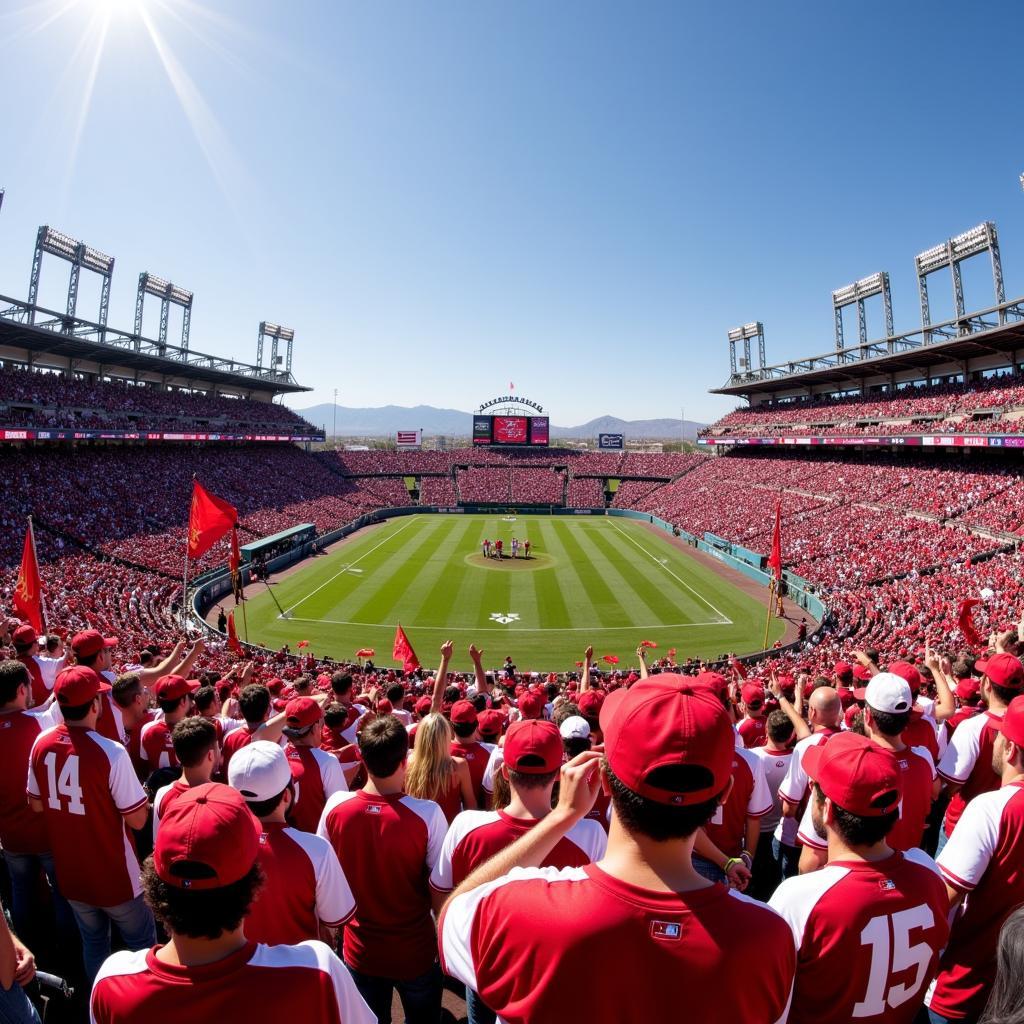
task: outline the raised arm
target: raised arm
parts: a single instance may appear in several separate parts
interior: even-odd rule
[[[580,683],[580,691],[581,693],[591,688],[591,669],[593,653],[593,647],[589,646],[585,649],[584,656],[584,661]]]
[[[165,675],[171,674],[172,667],[180,662],[187,642],[183,640],[177,642],[169,655],[157,665],[151,668],[138,670],[138,674],[142,686],[150,686]]]
[[[647,679],[649,675],[646,660],[646,647],[640,645],[637,649],[636,653],[639,661],[639,674],[641,679]]]
[[[780,707],[794,725],[795,738],[798,741],[811,735],[811,730],[790,701],[785,696],[774,672],[770,676],[769,689],[778,701]]]
[[[448,668],[453,650],[453,642],[449,639],[441,647],[441,662],[436,674],[431,704],[431,713],[441,713],[443,695],[447,680]]]
[[[953,691],[951,687],[951,664],[948,658],[939,656],[932,651],[926,640],[925,665],[931,672],[936,688],[936,699],[934,707],[934,715],[936,722],[942,722],[951,717],[956,711],[956,706]]]
[[[483,651],[479,649],[472,643],[469,648],[469,655],[473,663],[476,683],[478,693],[490,693],[491,685],[487,680],[486,673],[483,668],[482,661]]]

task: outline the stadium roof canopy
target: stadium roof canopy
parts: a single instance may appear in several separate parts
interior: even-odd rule
[[[775,365],[745,369],[732,375],[722,388],[712,389],[712,393],[745,398],[749,400],[828,393],[902,382],[996,369],[1020,363],[1024,354],[1024,297],[991,308],[905,333],[808,358]]]
[[[180,385],[225,389],[248,394],[259,392],[270,394],[306,392],[312,389],[298,384],[289,370],[254,365],[193,351],[48,309],[0,295],[0,355],[6,358],[20,357],[31,363],[122,376],[138,375]]]

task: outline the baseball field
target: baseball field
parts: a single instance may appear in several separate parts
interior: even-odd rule
[[[248,587],[245,615],[235,612],[239,636],[273,649],[286,643],[321,656],[351,659],[359,648],[375,648],[375,664],[389,667],[396,624],[402,623],[424,667],[433,668],[442,641],[455,640],[454,670],[470,668],[466,651],[471,641],[485,651],[485,664],[497,667],[508,654],[521,670],[571,670],[589,643],[597,659],[610,654],[624,667],[635,662],[635,650],[643,639],[656,643],[649,660],[675,648],[678,658],[752,652],[762,648],[766,595],[751,595],[659,533],[638,522],[621,518],[477,515],[450,514],[405,516],[364,530],[281,575]],[[500,561],[482,556],[483,539],[502,539],[506,556]],[[531,558],[507,558],[513,536],[531,544]],[[770,642],[782,635],[785,623],[773,619]]]

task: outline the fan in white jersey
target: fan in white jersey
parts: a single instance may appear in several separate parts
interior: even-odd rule
[[[187,1018],[196,1021],[316,1021],[325,1024],[375,1024],[375,1020],[339,959],[319,940],[271,947],[252,942],[245,935],[244,922],[261,884],[258,856],[260,828],[238,793],[229,787],[213,783],[191,789],[166,813],[152,858],[146,861],[143,878],[146,900],[169,934],[168,944],[141,951],[115,953],[102,967],[93,988],[90,1007],[92,1024],[152,1024],[180,1017],[186,992]]]

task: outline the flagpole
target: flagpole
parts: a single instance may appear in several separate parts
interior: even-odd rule
[[[47,633],[47,614],[44,589],[42,586],[41,576],[34,532],[34,527],[31,514],[28,517],[28,525],[36,571],[40,584],[39,588],[43,633]]]
[[[189,511],[188,524],[186,528],[186,542],[183,577],[182,613],[182,624],[183,628],[187,628],[187,588],[191,524],[192,508],[194,501],[194,493],[195,489],[193,485],[193,491],[189,499]],[[194,486],[196,479],[196,474],[193,474],[192,480]]]
[[[763,646],[763,650],[768,650],[768,642],[773,609],[775,601],[776,580],[773,575],[770,581],[769,593]]]

